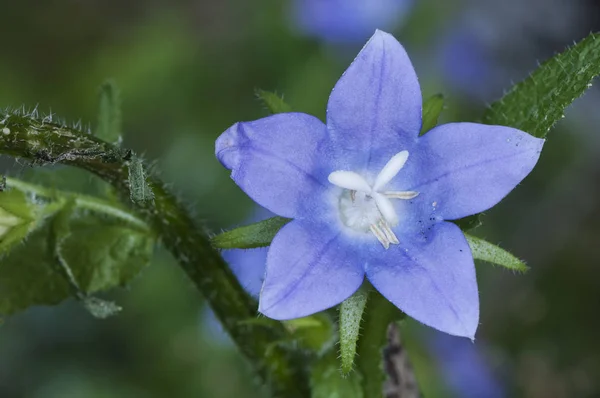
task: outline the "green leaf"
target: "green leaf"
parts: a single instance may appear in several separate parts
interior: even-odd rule
[[[318,360],[313,366],[310,373],[311,391],[312,389],[311,398],[363,398],[366,396],[362,393],[360,379],[360,374],[356,372],[351,373],[347,376],[343,376],[339,373],[337,354],[335,349],[331,349],[328,353]],[[373,396],[374,397],[380,397],[381,395]]]
[[[125,227],[96,217],[87,216],[71,220],[69,227],[70,233],[62,242],[60,254],[70,269],[73,279],[85,295],[124,285],[131,281],[148,263],[153,252],[154,238],[147,233],[134,228]],[[15,248],[0,261],[0,314],[11,314],[34,305],[54,305],[74,295],[73,287],[65,277],[57,270],[55,252],[52,239],[48,239],[51,233],[51,225],[49,223],[31,233],[26,243]],[[98,303],[83,303],[89,307]]]
[[[281,217],[274,217],[266,220],[255,223],[228,231],[215,236],[211,240],[214,247],[222,249],[245,249],[269,246],[277,232],[286,224],[292,220]]]
[[[564,52],[552,58],[541,65],[527,78],[512,88],[503,98],[491,105],[484,116],[484,121],[489,124],[494,124],[508,126],[520,129],[540,138],[544,138],[552,126],[563,117],[565,108],[589,88],[593,79],[600,74],[600,36],[591,33],[589,36]]]
[[[451,221],[460,227],[459,228],[464,231],[468,231],[476,228],[482,225],[481,216],[481,214],[477,214],[469,216],[456,220]]]
[[[131,200],[135,203],[152,202],[154,199],[154,195],[152,190],[147,181],[147,177],[142,160],[136,156],[133,156],[129,163],[129,176],[130,196]]]
[[[423,109],[421,136],[433,128],[437,126],[439,116],[443,110],[444,104],[444,99],[442,94],[437,94],[430,97],[423,103]]]
[[[98,121],[96,135],[101,139],[114,144],[120,143],[122,139],[121,101],[119,89],[114,81],[108,80],[100,86]]]
[[[474,259],[484,261],[505,267],[514,271],[522,272],[526,272],[529,268],[520,260],[507,251],[482,239],[466,234],[465,236],[471,249],[472,254]]]
[[[54,260],[52,264],[55,268],[58,274],[63,276],[69,285],[75,297],[81,301],[83,305],[94,317],[103,319],[116,314],[121,311],[121,307],[112,302],[103,300],[89,295],[81,289],[80,285],[71,267],[63,254],[63,244],[71,234],[70,225],[71,219],[75,215],[76,207],[76,200],[73,198],[65,204],[61,210],[56,213],[51,223],[49,234],[49,249],[53,251],[52,255]]]
[[[35,214],[34,209],[23,192],[13,189],[0,192],[0,255],[4,254],[11,250],[14,246],[22,242],[35,227]]]
[[[368,296],[368,290],[361,288],[353,295],[342,303],[339,308],[339,332],[340,346],[341,368],[343,374],[346,375],[352,371],[353,366],[356,353],[357,341],[358,341],[362,318]]]
[[[255,92],[256,96],[262,101],[271,114],[285,113],[293,111],[292,109],[288,104],[284,102],[283,98],[275,93],[258,89]]]

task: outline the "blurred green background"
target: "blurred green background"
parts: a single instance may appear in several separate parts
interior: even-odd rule
[[[295,26],[291,3],[273,0],[84,1],[80,0],[5,2],[1,4],[0,106],[34,106],[73,121],[96,124],[98,86],[107,78],[114,78],[122,90],[126,146],[156,161],[155,171],[173,187],[206,226],[214,231],[244,223],[252,211],[252,203],[232,182],[213,154],[215,137],[236,121],[260,118],[268,113],[252,94],[257,87],[282,93],[294,109],[323,117],[329,92],[362,43],[331,43]],[[510,397],[600,397],[600,249],[600,174],[599,93],[592,89],[583,99],[576,102],[563,122],[551,133],[537,169],[504,202],[486,214],[485,223],[475,234],[500,244],[528,262],[532,270],[522,277],[484,264],[478,266],[481,303],[481,324],[478,334],[488,364]],[[103,321],[94,319],[72,300],[55,307],[34,308],[5,320],[0,330],[0,397],[63,398],[135,397],[264,397],[240,354],[208,322],[201,297],[165,250],[158,247],[154,261],[128,289],[109,294],[125,309],[119,316]],[[443,120],[477,120],[483,108],[544,59],[600,27],[600,1],[580,0],[435,1],[419,0],[393,32],[412,56],[425,96],[441,92],[448,98]],[[426,329],[408,321],[409,347],[426,397],[452,397],[433,353],[418,340]],[[2,165],[9,175],[19,177],[28,173],[29,165],[3,158]],[[72,186],[83,186],[90,178],[83,173],[73,173]]]

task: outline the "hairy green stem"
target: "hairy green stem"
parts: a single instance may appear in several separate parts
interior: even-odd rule
[[[134,205],[139,216],[153,228],[206,299],[221,322],[241,351],[252,364],[264,382],[271,386],[272,396],[289,398],[309,396],[306,372],[304,368],[305,360],[298,351],[290,351],[280,342],[288,340],[289,335],[281,323],[265,319],[258,326],[244,321],[257,317],[257,304],[244,290],[203,231],[197,227],[186,210],[158,179],[149,178],[148,182],[154,194],[154,202],[139,202]],[[129,180],[129,164],[131,156],[118,148],[80,130],[56,124],[48,117],[43,119],[15,112],[0,112],[0,153],[29,160],[35,165],[60,163],[81,168],[97,175],[114,186],[123,198],[128,198],[130,193]],[[98,202],[87,202],[87,205],[96,206]]]

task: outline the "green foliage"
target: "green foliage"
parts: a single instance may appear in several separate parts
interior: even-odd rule
[[[153,202],[154,198],[154,194],[147,181],[147,177],[142,160],[133,154],[133,158],[129,162],[129,172],[128,177],[130,192],[130,199],[135,203]]]
[[[422,135],[424,134],[436,126],[437,126],[439,116],[443,110],[444,104],[444,99],[442,94],[436,94],[427,99],[423,104],[422,117],[422,128],[420,134]]]
[[[9,252],[14,245],[21,243],[35,226],[35,217],[34,210],[27,200],[24,193],[17,190],[0,191],[0,255]]]
[[[99,99],[98,122],[96,131],[96,135],[103,140],[115,144],[120,144],[122,137],[121,99],[120,96],[120,91],[114,81],[109,80],[102,84],[100,88]]]
[[[292,112],[292,108],[288,104],[284,102],[283,98],[275,93],[258,89],[255,92],[255,94],[259,100],[261,100],[270,113],[273,114]]]
[[[484,121],[489,124],[509,126],[520,129],[540,138],[544,138],[552,126],[564,116],[565,108],[589,88],[593,79],[600,74],[600,36],[591,33],[589,36],[564,52],[546,61],[527,78],[512,88],[503,98],[491,105],[484,116]]]
[[[278,231],[286,224],[290,221],[290,219],[279,217],[274,217],[262,221],[228,231],[215,236],[211,240],[214,247],[222,249],[245,249],[269,246]]]
[[[511,270],[519,272],[525,272],[529,269],[525,263],[505,250],[482,239],[466,234],[465,235],[471,250],[474,259],[483,261],[502,266]]]
[[[311,370],[311,387],[312,393],[311,398],[364,398],[365,396],[362,391],[360,381],[360,374],[356,372],[351,373],[345,377],[338,371],[338,361],[336,349],[331,349],[329,352],[319,359],[313,366]]]
[[[340,346],[341,368],[344,376],[351,372],[353,367],[357,344],[360,332],[362,318],[364,309],[367,302],[369,291],[366,289],[361,288],[353,295],[342,303],[339,308],[339,330]]]
[[[4,224],[15,224],[15,219],[26,220],[18,225],[27,230],[11,240],[11,247],[3,246],[8,253],[0,262],[0,313],[6,315],[25,309],[33,305],[53,305],[69,297],[79,298],[94,315],[104,317],[112,313],[118,308],[114,304],[89,296],[93,293],[128,284],[148,263],[153,251],[154,237],[149,229],[141,222],[109,203],[75,194],[42,188],[13,179],[6,179],[10,190],[0,193],[0,214],[10,221]],[[14,234],[15,226],[5,231],[7,236]]]

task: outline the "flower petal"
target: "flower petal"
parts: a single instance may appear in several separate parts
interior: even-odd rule
[[[335,231],[325,224],[319,224],[306,221],[294,220],[282,228],[271,243],[267,258],[267,268],[259,302],[259,311],[268,317],[281,320],[302,317],[324,310],[340,303],[354,293],[362,284],[364,277],[362,264],[352,247],[344,238],[340,231]]]
[[[422,99],[417,77],[406,52],[399,42],[390,34],[377,30],[337,83],[329,99],[327,114],[327,125],[336,146],[336,152],[347,157],[348,152],[354,153],[361,158],[356,160],[360,167],[368,168],[371,161],[371,151],[383,150],[385,154],[378,154],[374,157],[381,158],[384,163],[400,150],[406,149],[410,150],[421,129],[421,117]],[[354,162],[348,166],[357,166]]]
[[[392,246],[387,250],[372,251],[372,258],[367,265],[366,270],[367,276],[375,288],[385,297],[411,317],[427,325],[449,334],[473,338],[478,325],[479,315],[479,300],[473,259],[466,240],[458,227],[452,223],[443,222],[435,225],[422,239],[411,242],[401,240],[400,245]]]
[[[419,198],[429,205],[435,202],[437,216],[449,220],[456,219],[481,212],[494,206],[512,190],[531,172],[539,157],[544,141],[514,128],[468,123],[452,123],[436,127],[420,139],[419,146],[413,153],[419,160],[408,164],[403,173],[411,174],[416,178],[408,177],[414,182],[410,190],[421,192]]]
[[[326,128],[321,121],[310,115],[299,113],[283,113],[250,122],[236,123],[221,135],[216,142],[216,156],[225,167],[232,170],[231,177],[254,201],[276,214],[287,217],[301,217],[305,214],[315,213],[313,206],[322,206],[321,195],[329,185],[327,174],[331,169],[324,170],[330,157],[326,148],[328,141]]]

